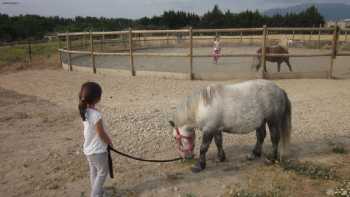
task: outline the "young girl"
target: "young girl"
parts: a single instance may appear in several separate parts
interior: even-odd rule
[[[79,95],[79,109],[80,115],[83,121],[84,129],[84,140],[83,151],[87,158],[89,165],[90,170],[91,192],[91,197],[103,197],[103,185],[109,171],[108,164],[107,145],[113,146],[110,138],[104,129],[101,114],[94,106],[100,101],[102,92],[102,90],[98,83],[92,82],[87,82],[82,85]]]
[[[220,51],[221,51],[219,39],[216,37],[214,40],[213,52],[212,56],[213,54],[213,59],[215,64],[219,63],[218,62],[219,57],[220,55]]]

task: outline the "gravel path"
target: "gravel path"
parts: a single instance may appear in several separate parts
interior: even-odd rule
[[[151,78],[96,75],[87,73],[67,72],[56,70],[33,70],[4,75],[0,76],[0,87],[21,94],[23,98],[29,96],[33,105],[33,110],[45,117],[48,113],[54,117],[49,125],[39,129],[52,129],[56,132],[62,131],[61,138],[66,137],[71,139],[61,144],[46,144],[54,146],[56,150],[63,149],[62,154],[69,152],[78,153],[79,163],[73,162],[74,169],[80,169],[76,174],[63,168],[57,170],[63,173],[56,179],[68,181],[66,185],[58,189],[62,193],[44,193],[51,196],[58,196],[63,193],[71,196],[75,196],[87,190],[86,186],[88,179],[85,173],[86,168],[84,159],[81,155],[80,145],[81,139],[81,127],[77,111],[77,95],[81,84],[88,80],[96,81],[102,85],[103,89],[102,103],[97,107],[102,110],[108,130],[111,134],[115,145],[117,149],[147,158],[170,158],[176,156],[174,144],[167,121],[171,118],[176,104],[193,90],[215,83],[227,84],[240,82],[238,80],[232,81],[219,81],[213,82],[203,81],[172,80]],[[292,157],[303,158],[312,158],[328,151],[328,142],[349,142],[350,132],[350,80],[314,80],[303,79],[299,80],[281,80],[275,82],[286,90],[292,102],[293,112],[293,118]],[[239,176],[234,175],[238,172],[225,171],[228,167],[237,165],[243,162],[245,156],[252,148],[255,138],[254,133],[242,136],[230,135],[224,135],[224,146],[230,161],[223,165],[214,163],[216,149],[212,145],[209,151],[207,172],[197,176],[189,175],[185,177],[186,184],[169,180],[168,173],[188,173],[188,165],[178,164],[168,164],[156,165],[132,161],[116,156],[116,179],[108,181],[107,185],[117,187],[119,192],[134,192],[147,196],[166,195],[194,191],[200,194],[201,190],[196,189],[196,184],[207,184],[214,188],[224,191],[221,187],[220,180],[229,180],[233,182],[239,180]],[[0,117],[0,131],[2,136],[11,134],[4,134],[7,127],[11,127],[10,123]],[[3,174],[7,170],[11,170],[11,166],[7,163],[0,173],[5,182],[9,178],[10,174]],[[51,138],[44,134],[35,136],[38,143]],[[21,110],[23,103],[6,108],[6,110]],[[14,143],[16,139],[2,141],[3,145]],[[267,137],[266,144],[266,152],[270,150],[270,141]],[[25,127],[13,127],[23,134]],[[45,151],[39,151],[37,156],[41,158]],[[32,170],[41,171],[36,166],[31,166]],[[39,192],[31,191],[33,196],[38,196]],[[22,189],[13,185],[13,191]],[[35,122],[28,122],[29,125],[40,124]],[[10,156],[6,160],[1,162],[11,162]],[[9,94],[1,93],[8,97],[14,97]],[[195,150],[198,154],[198,143]],[[199,143],[201,136],[197,135]],[[0,100],[3,105],[8,105]],[[21,154],[27,154],[25,150]],[[49,160],[52,162],[61,160]],[[230,173],[230,177],[225,176]],[[43,102],[48,104],[39,104]]]

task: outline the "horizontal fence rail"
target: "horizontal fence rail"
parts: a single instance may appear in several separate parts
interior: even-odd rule
[[[72,70],[71,54],[90,55],[94,74],[96,70],[95,56],[125,56],[129,57],[130,69],[132,76],[136,75],[134,64],[134,57],[182,57],[189,58],[189,78],[193,79],[193,58],[205,58],[212,57],[212,54],[197,54],[193,53],[193,42],[198,41],[212,39],[218,36],[223,40],[238,40],[249,39],[251,42],[256,41],[260,41],[262,51],[261,54],[254,53],[254,54],[245,53],[235,54],[221,54],[220,57],[247,57],[260,58],[263,67],[262,72],[260,77],[265,78],[269,78],[274,73],[266,73],[266,59],[270,57],[294,57],[298,58],[309,57],[331,57],[330,66],[327,72],[329,78],[333,78],[333,73],[334,61],[337,56],[350,56],[350,52],[338,52],[338,41],[347,42],[348,32],[350,32],[350,28],[343,28],[341,29],[337,26],[331,28],[319,27],[300,27],[296,28],[288,27],[265,27],[259,28],[237,28],[215,29],[194,29],[190,28],[186,29],[168,30],[132,30],[131,28],[127,31],[80,32],[74,32],[58,33],[57,35],[59,42],[63,39],[66,44],[58,50],[60,54],[68,54],[68,62],[69,70]],[[314,41],[320,49],[321,45],[321,35],[327,35],[331,44],[331,48],[329,52],[323,52],[308,54],[302,54],[288,53],[282,54],[266,53],[266,47],[270,42],[279,41],[278,37],[273,37],[276,35],[285,34],[291,42],[299,43],[295,36],[302,35],[305,42],[307,35],[310,42],[312,36],[318,38]],[[167,53],[145,52],[139,52],[136,50],[147,49],[139,46],[146,43],[155,42],[157,41],[177,43],[186,43],[188,49],[188,53]],[[108,52],[107,44],[121,47],[115,52]],[[72,47],[72,42],[79,42],[78,36],[83,38],[80,43],[76,43],[74,46],[84,48],[87,50],[78,50]],[[339,35],[343,35],[343,40],[339,40]],[[299,72],[297,75],[302,76]]]
[[[325,31],[332,31],[335,29],[333,28],[328,28],[320,27],[322,28],[314,27],[306,27],[292,28],[288,28],[282,27],[284,28],[276,27],[268,27],[270,28],[266,28],[270,31],[320,31],[318,30]]]
[[[193,29],[193,33],[214,33],[219,32],[217,33],[224,32],[258,32],[263,30],[263,28],[232,28],[228,29]]]
[[[276,54],[268,53],[267,52],[266,57],[319,57],[330,56],[333,54],[331,53],[325,53],[309,54]]]
[[[220,55],[220,57],[259,57],[259,55],[257,54],[222,54],[224,55]],[[201,58],[208,57],[212,57],[212,55],[193,55],[193,57],[197,57]]]

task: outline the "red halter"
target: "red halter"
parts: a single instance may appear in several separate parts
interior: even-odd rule
[[[175,138],[178,145],[178,151],[182,152],[183,153],[192,153],[194,149],[194,143],[193,145],[194,139],[194,135],[188,136],[181,135],[181,133],[180,133],[178,128],[176,128],[176,136]],[[189,148],[187,149],[182,148],[182,140],[180,139],[184,138],[187,139],[189,144]]]

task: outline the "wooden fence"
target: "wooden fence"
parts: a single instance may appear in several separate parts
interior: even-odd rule
[[[194,77],[193,68],[193,58],[211,57],[210,53],[206,55],[194,54],[193,51],[193,41],[197,39],[192,35],[196,33],[215,33],[215,35],[229,33],[239,33],[239,39],[243,40],[243,34],[254,34],[260,36],[262,51],[262,55],[254,54],[230,54],[222,55],[222,57],[256,57],[261,58],[264,70],[263,68],[258,78],[270,78],[274,75],[279,76],[283,78],[285,74],[291,78],[295,77],[302,76],[302,73],[265,73],[266,63],[266,57],[284,56],[289,57],[330,57],[330,62],[327,74],[327,78],[333,78],[334,62],[337,56],[350,56],[350,53],[346,52],[338,52],[337,47],[340,32],[343,32],[345,36],[343,41],[347,42],[348,36],[347,35],[350,29],[340,29],[337,25],[333,28],[314,27],[310,28],[280,28],[263,26],[262,28],[239,28],[217,29],[191,29],[193,28],[174,30],[132,30],[130,27],[128,31],[93,32],[70,32],[57,34],[59,42],[59,52],[61,57],[62,53],[68,54],[68,61],[69,71],[73,70],[71,54],[83,54],[91,56],[92,68],[93,73],[96,73],[96,65],[95,56],[104,56],[108,55],[117,56],[129,56],[130,72],[132,76],[136,75],[134,64],[134,56],[173,57],[183,57],[188,58],[189,62],[188,77],[191,81]],[[320,47],[321,39],[321,33],[325,32],[332,37],[332,47],[330,52],[313,54],[278,54],[266,53],[265,47],[267,46],[268,35],[272,34],[275,32],[280,33],[292,32],[292,39],[294,39],[297,32],[303,32],[304,36],[308,31],[311,39],[311,35],[317,35],[318,46]],[[164,34],[166,35],[164,39],[168,42],[171,38],[167,35],[173,33],[179,33],[187,35],[184,39],[189,40],[188,53],[155,53],[135,52],[133,47],[135,41],[140,38],[134,35],[146,34],[150,35],[157,34]],[[127,37],[128,43],[128,50],[123,52],[103,52],[105,36],[109,36],[112,35],[117,35]],[[72,50],[71,43],[71,37],[82,36],[84,37],[89,36],[90,42],[90,51]],[[94,36],[102,36],[101,46],[102,52],[95,51],[94,41]],[[65,47],[62,47],[61,38],[65,38]],[[61,60],[62,65],[62,57]]]
[[[33,49],[33,45],[40,44],[45,44],[49,42],[48,40],[33,40],[29,39],[27,40],[12,42],[0,42],[0,47],[19,47],[23,49],[25,51],[23,57],[23,62],[30,64],[32,63],[33,56],[32,51],[33,53],[32,47]]]

